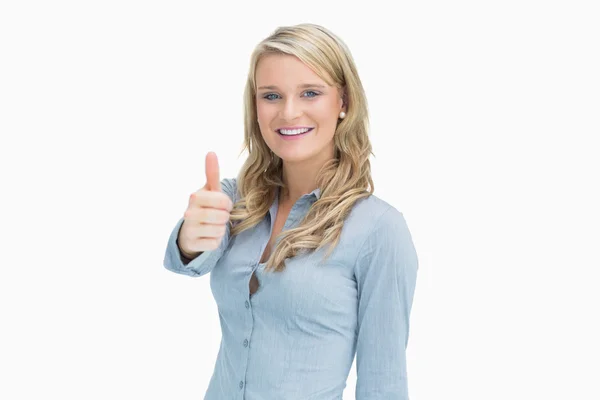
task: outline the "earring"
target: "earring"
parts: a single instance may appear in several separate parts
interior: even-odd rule
[[[339,117],[340,119],[344,119],[346,115],[346,114],[343,110],[341,113],[340,111]]]

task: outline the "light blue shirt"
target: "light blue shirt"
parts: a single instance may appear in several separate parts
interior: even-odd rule
[[[164,260],[164,267],[174,272],[196,277],[210,273],[210,286],[218,308],[222,337],[213,373],[204,400],[244,400],[340,400],[355,356],[357,377],[355,393],[357,400],[408,400],[406,350],[409,334],[409,321],[416,281],[418,261],[412,238],[402,213],[373,194],[356,202],[344,224],[340,241],[326,262],[321,263],[327,247],[286,259],[286,269],[280,273],[264,272],[265,263],[258,263],[270,238],[278,208],[277,195],[266,217],[255,227],[231,238],[229,227],[218,249],[205,252],[184,266],[176,241],[183,219],[179,220],[169,238]],[[297,226],[310,207],[320,197],[320,189],[300,197],[293,206],[283,227],[284,231]],[[223,179],[221,188],[235,203],[239,198],[235,179]],[[249,282],[254,270],[259,282],[259,289],[250,297]]]

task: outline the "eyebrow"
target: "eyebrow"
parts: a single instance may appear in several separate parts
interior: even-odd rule
[[[312,87],[324,89],[326,88],[324,85],[320,84],[315,84],[309,83],[307,84],[303,84],[298,86],[298,88],[312,88]],[[262,86],[258,88],[258,90],[265,89],[270,90],[274,90],[278,89],[278,87],[274,85],[271,85],[267,86]]]

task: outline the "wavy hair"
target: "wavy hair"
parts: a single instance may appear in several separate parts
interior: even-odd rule
[[[372,149],[368,135],[369,123],[366,96],[351,54],[344,42],[330,31],[319,25],[306,23],[293,26],[280,27],[258,44],[251,55],[249,72],[244,93],[244,145],[242,151],[247,150],[249,155],[236,178],[240,199],[235,204],[230,216],[231,234],[236,235],[255,226],[264,218],[280,189],[285,187],[282,177],[282,159],[272,152],[262,137],[258,123],[257,114],[255,73],[258,62],[263,55],[276,53],[295,56],[316,73],[321,79],[343,91],[347,110],[345,119],[338,119],[334,136],[335,156],[324,164],[317,176],[316,182],[321,191],[319,199],[312,204],[307,214],[297,227],[279,233],[277,246],[273,249],[264,270],[284,271],[285,259],[296,256],[300,251],[310,251],[331,244],[325,258],[328,258],[339,241],[344,221],[357,201],[372,194],[374,190],[369,159]]]

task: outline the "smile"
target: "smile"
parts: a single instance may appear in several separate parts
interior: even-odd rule
[[[305,134],[313,130],[315,128],[303,128],[299,129],[290,129],[292,130],[284,129],[278,129],[277,131],[280,135],[285,136],[296,136]]]

